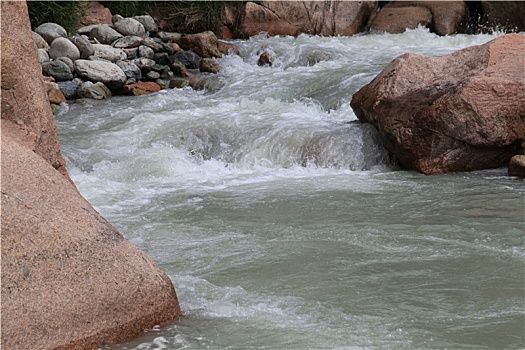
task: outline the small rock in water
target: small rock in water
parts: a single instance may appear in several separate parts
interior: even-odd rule
[[[276,58],[275,53],[267,51],[263,51],[260,55],[258,61],[258,65],[261,66],[266,66],[264,65],[272,66],[272,65]]]
[[[67,100],[72,100],[76,98],[78,89],[79,87],[78,85],[71,81],[66,81],[62,82],[57,83],[60,90],[64,96]]]
[[[525,155],[514,155],[510,160],[508,167],[508,175],[511,176],[515,176],[523,178],[525,178]]]
[[[204,58],[200,61],[199,68],[201,72],[218,73],[222,70],[222,67],[214,59],[208,58]]]
[[[78,90],[77,95],[82,98],[96,99],[99,100],[107,98],[112,96],[111,92],[104,84],[100,82],[94,83],[87,81],[80,86]]]

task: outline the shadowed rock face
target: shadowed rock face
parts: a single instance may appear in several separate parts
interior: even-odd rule
[[[522,145],[525,138],[525,55],[525,35],[507,34],[484,45],[471,47],[446,56],[433,58],[412,54],[405,54],[395,59],[372,81],[353,96],[351,105],[360,121],[372,123],[379,131],[386,148],[397,157],[403,166],[428,174],[472,170],[505,166]]]
[[[97,349],[102,343],[123,341],[142,334],[143,330],[174,319],[181,314],[175,290],[169,278],[155,263],[108,224],[80,195],[69,179],[60,150],[56,127],[44,86],[32,36],[25,2],[10,1],[1,3],[2,13],[10,13],[2,18],[2,118],[1,141],[1,296],[1,349]]]

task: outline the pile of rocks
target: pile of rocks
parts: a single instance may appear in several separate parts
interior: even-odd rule
[[[219,41],[212,31],[189,35],[159,31],[154,19],[150,16],[136,16],[128,19],[116,14],[112,19],[113,24],[97,24],[80,28],[74,36],[68,37],[66,30],[56,23],[45,23],[36,28],[33,37],[38,49],[38,56],[47,85],[51,103],[59,104],[68,100],[79,98],[103,99],[110,96],[126,94],[139,95],[169,88],[191,86],[196,89],[208,86],[201,81],[209,74],[217,73],[222,69],[215,59],[225,54],[238,54],[238,49],[232,44]]]

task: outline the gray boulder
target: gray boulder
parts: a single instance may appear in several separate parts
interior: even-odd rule
[[[113,62],[126,59],[127,55],[125,51],[121,49],[115,48],[109,45],[99,44],[93,44],[94,52],[94,56]]]
[[[142,79],[142,75],[141,70],[137,65],[131,62],[121,61],[117,61],[116,63],[122,70],[125,74],[127,78],[127,84],[130,84],[135,83]]]
[[[75,62],[75,72],[79,75],[87,80],[104,83],[109,89],[117,89],[122,87],[126,81],[126,76],[120,67],[115,64],[110,62],[85,60],[80,59]]]
[[[32,32],[33,39],[38,49],[47,49],[49,48],[49,44],[44,40],[44,38],[37,33],[36,32]]]
[[[44,38],[46,42],[50,45],[57,38],[61,37],[66,38],[67,36],[67,31],[61,26],[55,23],[45,23],[35,28],[35,32]]]
[[[93,27],[89,33],[89,38],[94,38],[103,44],[108,44],[108,45],[112,44],[115,40],[119,39],[124,36],[118,32],[110,26],[106,24],[101,24]]]
[[[154,60],[146,58],[138,58],[131,61],[133,63],[139,67],[143,73],[146,73],[150,71],[155,64],[156,64]]]
[[[137,36],[144,37],[146,32],[144,26],[140,22],[135,19],[131,18],[123,18],[114,22],[114,26],[116,30],[120,33],[125,36]]]
[[[154,20],[151,16],[147,15],[142,15],[140,16],[134,16],[133,19],[134,19],[141,23],[146,31],[152,34],[154,34],[158,32],[158,27]]]
[[[139,57],[145,57],[143,58],[153,59],[155,54],[154,50],[148,46],[142,45],[137,49],[139,49],[138,53]]]
[[[117,41],[113,42],[112,46],[116,48],[133,48],[138,47],[142,44],[143,40],[143,38],[138,36],[134,36],[133,35],[129,36],[126,36],[116,40]]]
[[[82,84],[78,89],[77,94],[79,98],[85,98],[101,100],[112,96],[111,92],[103,83],[99,82],[94,83],[87,81]]]
[[[74,63],[70,58],[66,57],[58,57],[60,58],[56,58],[55,61],[59,61],[63,62],[68,65],[69,69],[70,67],[71,72],[74,72]]]
[[[93,29],[102,24],[94,24],[90,25],[84,26],[78,29],[77,30],[77,34],[80,35],[84,35],[89,37],[91,32]],[[108,26],[110,26],[109,24]]]
[[[157,63],[163,65],[169,65],[173,62],[171,58],[170,60],[170,57],[167,52],[161,52],[163,53],[158,53],[154,54],[153,60]]]
[[[42,64],[46,62],[49,62],[50,60],[49,56],[46,49],[40,48],[36,51],[38,51],[38,60],[40,64]]]
[[[164,45],[162,45],[162,40],[158,38],[145,38],[142,44],[151,48],[156,52],[160,52],[164,51]]]
[[[155,71],[151,71],[146,74],[146,78],[149,80],[154,81],[161,78],[161,74]]]
[[[42,64],[42,72],[44,76],[52,76],[57,81],[65,81],[73,79],[73,75],[71,70],[67,64],[61,61],[53,61],[51,62],[46,62]]]
[[[77,96],[77,91],[80,87],[78,85],[71,81],[64,81],[60,82],[57,82],[59,88],[62,93],[67,100],[72,100],[76,98]]]
[[[159,32],[158,34],[157,32],[157,37],[161,39],[164,42],[178,42],[180,39],[182,35],[180,33],[168,32]]]
[[[174,54],[174,58],[185,66],[186,68],[191,69],[198,69],[201,59],[201,57],[194,52],[189,50],[185,51],[181,51],[177,53]]]
[[[85,59],[94,54],[94,49],[92,45],[89,41],[87,36],[83,35],[77,35],[79,36],[74,36],[70,38],[71,42],[78,48],[80,54],[80,58]]]
[[[55,59],[59,57],[67,57],[74,61],[80,58],[80,54],[79,50],[69,39],[60,37],[54,40],[51,44],[49,50],[49,54],[50,58]]]

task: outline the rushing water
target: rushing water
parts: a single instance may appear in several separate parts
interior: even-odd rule
[[[391,60],[405,51],[437,56],[494,39],[496,35],[438,37],[420,29],[397,35],[372,35],[343,38],[258,36],[238,43],[242,56],[226,56],[218,61],[226,69],[217,76],[213,91],[177,89],[140,97],[118,97],[105,101],[74,104],[56,117],[71,176],[81,192],[114,226],[149,255],[166,271],[175,285],[185,316],[175,324],[159,326],[130,343],[110,345],[106,349],[251,349],[376,349],[419,348],[511,349],[524,348],[525,309],[524,304],[524,182],[506,176],[506,169],[467,173],[427,176],[393,167],[371,126],[358,123],[349,105],[352,94],[368,82]],[[258,53],[264,49],[275,52],[277,59],[272,67],[257,67]]]

